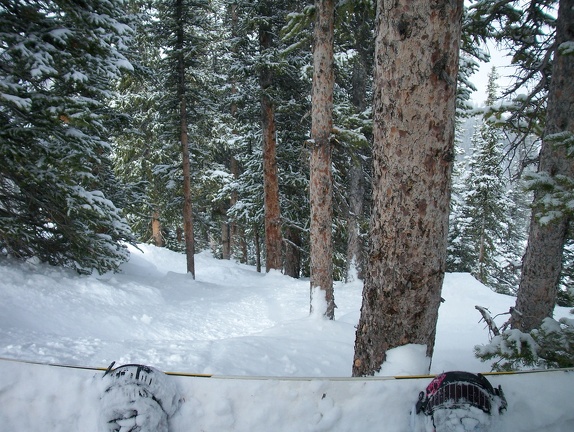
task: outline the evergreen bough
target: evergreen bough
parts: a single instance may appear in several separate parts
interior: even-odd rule
[[[516,329],[505,329],[492,337],[489,344],[475,346],[475,355],[483,361],[495,360],[492,364],[492,370],[499,371],[509,371],[530,368],[542,368],[546,369],[574,367],[574,318],[562,318],[558,320],[549,317],[544,320],[539,328],[526,333]]]
[[[0,155],[0,253],[24,258],[35,257],[50,264],[70,266],[83,273],[113,270],[128,257],[126,242],[132,242],[131,232],[118,210],[106,195],[120,194],[114,189],[108,155],[111,149],[108,143],[109,130],[120,118],[106,105],[111,95],[111,83],[132,66],[122,53],[131,30],[119,17],[124,16],[119,3],[102,0],[92,0],[88,2],[51,1],[5,1],[0,9]]]

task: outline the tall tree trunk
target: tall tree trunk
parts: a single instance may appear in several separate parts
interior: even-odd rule
[[[363,215],[365,188],[363,166],[363,157],[353,157],[351,161],[351,166],[349,172],[349,188],[348,192],[349,212],[347,219],[347,229],[348,235],[347,239],[346,278],[347,282],[351,281],[352,270],[351,266],[355,267],[359,279],[363,278],[364,245],[361,239],[360,225]],[[374,55],[369,48],[371,43],[371,34],[367,16],[368,12],[366,5],[362,5],[362,10],[356,9],[357,16],[353,21],[357,29],[355,48],[358,53],[353,68],[351,80],[352,85],[351,100],[357,112],[362,113],[367,109],[367,102],[366,98],[368,77],[368,57]]]
[[[194,251],[193,214],[192,209],[191,186],[190,163],[187,129],[187,121],[185,97],[184,95],[181,100],[181,139],[182,153],[183,175],[183,194],[184,202],[183,207],[184,233],[186,256],[186,265],[187,273],[190,273],[195,279]]]
[[[231,259],[237,239],[238,231],[238,227],[235,221],[230,222],[226,215],[222,228],[223,259]],[[238,18],[237,3],[229,3],[229,13],[231,17],[231,35],[232,39],[237,38]],[[230,171],[235,181],[239,176],[239,164],[233,153],[235,149],[230,149]],[[230,113],[235,123],[237,115],[237,104],[234,99],[230,105]],[[234,74],[231,78],[231,95],[237,95],[237,80]],[[237,191],[233,190],[228,208],[234,207],[238,200],[238,196]],[[234,54],[238,53],[237,47],[234,43],[232,50]],[[231,134],[238,136],[238,131],[234,128]],[[246,257],[244,256],[242,262],[246,262]],[[241,238],[240,242],[244,240]]]
[[[349,213],[347,217],[347,231],[346,282],[352,281],[353,270],[356,270],[358,278],[362,278],[363,265],[363,246],[360,235],[360,228],[359,224],[363,213],[364,190],[363,179],[363,171],[361,161],[361,157],[351,161],[352,165],[349,171]]]
[[[187,118],[185,74],[184,43],[184,25],[183,0],[177,0],[175,9],[177,26],[177,37],[176,44],[178,64],[178,96],[180,107],[180,138],[182,153],[183,177],[183,210],[184,232],[186,255],[187,273],[190,273],[195,279],[193,219],[191,192],[190,157],[188,139]]]
[[[526,253],[523,259],[522,273],[516,303],[516,308],[522,316],[513,318],[512,326],[526,332],[539,327],[543,319],[552,316],[562,267],[562,258],[567,229],[570,222],[567,217],[562,217],[559,221],[543,225],[535,216],[533,211]],[[571,54],[564,54],[557,48],[554,57],[551,82],[548,97],[546,126],[539,161],[539,172],[545,172],[552,176],[561,175],[574,176],[573,158],[566,156],[566,146],[557,146],[545,139],[551,135],[566,131],[574,134],[574,62]],[[556,46],[558,47],[565,42],[574,40],[574,0],[560,0],[556,28]],[[534,198],[534,206],[541,196],[537,191]]]
[[[270,66],[264,66],[260,72],[261,104],[263,143],[264,202],[265,218],[266,271],[282,268],[282,241],[280,212],[279,189],[278,172],[276,156],[276,135],[274,111],[274,104],[269,94],[273,81],[273,75]],[[272,29],[270,24],[262,23],[259,28],[260,49],[263,54],[272,47]],[[269,14],[269,5],[265,3],[265,15]]]
[[[246,239],[246,235],[245,231],[242,227],[238,227],[238,232],[236,236],[233,238],[238,238],[240,248],[241,252],[240,259],[240,263],[245,264],[249,263],[248,262],[248,247]]]
[[[312,297],[318,288],[322,291],[327,303],[327,307],[323,314],[330,319],[334,319],[334,311],[335,307],[333,287],[332,204],[332,173],[330,136],[332,132],[332,119],[334,76],[333,61],[334,23],[334,0],[315,0],[316,16],[314,31],[313,72],[312,101],[312,119],[311,134],[312,148],[310,164],[310,198],[311,218],[310,222],[311,274],[311,304],[315,303]]]
[[[409,344],[425,345],[429,363],[433,352],[440,297],[445,269],[451,172],[454,155],[454,128],[456,83],[463,0],[437,2],[426,0],[379,0],[377,6],[375,53],[375,72],[373,170],[373,205],[370,230],[370,246],[360,319],[357,327],[353,368],[353,376],[371,375],[380,370],[389,349]]]

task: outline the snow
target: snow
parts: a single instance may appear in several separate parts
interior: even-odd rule
[[[30,431],[97,431],[102,405],[103,372],[23,363],[9,359],[106,368],[111,362],[144,364],[164,371],[208,374],[212,377],[168,376],[180,393],[182,404],[170,420],[170,431],[384,431],[410,431],[410,410],[431,378],[395,379],[387,375],[421,374],[428,363],[425,346],[410,345],[389,351],[389,360],[376,378],[349,379],[353,357],[355,329],[360,313],[362,282],[335,283],[336,321],[309,314],[309,280],[295,280],[275,272],[260,275],[253,267],[214,259],[207,253],[196,254],[196,280],[186,274],[184,255],[142,244],[140,250],[130,247],[131,257],[119,273],[87,276],[33,262],[23,263],[0,257],[0,420],[1,430]],[[488,333],[474,305],[487,306],[493,314],[507,311],[516,299],[495,293],[466,274],[446,274],[431,373],[453,370],[488,371],[490,367],[473,357],[474,345],[488,343]],[[516,375],[492,375],[487,377],[494,386],[501,385],[508,401],[508,411],[498,418],[495,431],[574,431],[574,413],[570,407],[574,394],[574,372],[559,371]],[[567,308],[557,308],[555,318],[569,317]]]
[[[573,42],[572,40],[561,43],[558,48],[560,54],[565,56],[574,54],[574,41]]]
[[[380,371],[375,375],[384,376],[403,376],[411,374],[416,375],[423,375],[428,373],[429,367],[431,360],[426,355],[427,345],[407,344],[387,351],[385,363],[382,366]]]
[[[0,93],[0,98],[6,101],[14,104],[17,108],[22,110],[27,111],[31,108],[32,103],[31,99],[27,98],[22,98],[18,96],[13,95],[4,93]]]

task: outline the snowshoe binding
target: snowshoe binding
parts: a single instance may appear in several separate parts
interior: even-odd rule
[[[101,430],[107,432],[168,432],[168,419],[179,409],[180,399],[175,384],[162,372],[154,368],[142,365],[128,364],[112,369],[115,363],[112,363],[102,378],[104,386],[100,399],[101,405]]]
[[[435,377],[427,387],[425,391],[421,391],[417,402],[412,414],[412,429],[416,432],[485,432],[491,430],[491,426],[493,415],[500,415],[507,407],[507,402],[500,386],[495,389],[483,375],[457,371],[442,373]]]

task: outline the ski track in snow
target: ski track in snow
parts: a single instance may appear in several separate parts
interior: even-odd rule
[[[185,256],[142,244],[139,251],[131,247],[131,259],[115,274],[80,276],[68,270],[0,258],[0,357],[43,362],[106,367],[110,364],[141,363],[163,370],[222,375],[288,377],[317,377],[300,381],[173,377],[184,401],[170,423],[170,431],[363,431],[409,431],[409,411],[430,379],[382,381],[359,380],[335,382],[324,377],[349,377],[351,368],[356,324],[359,318],[362,282],[335,283],[336,321],[309,315],[309,280],[296,280],[277,273],[259,274],[252,267],[214,259],[205,252],[196,256],[196,280],[185,274]],[[103,373],[0,361],[0,431],[96,431]],[[449,370],[486,371],[490,367],[473,357],[473,345],[488,342],[488,333],[474,305],[488,306],[493,314],[506,312],[516,299],[494,293],[467,274],[447,274],[444,286],[431,373]],[[495,431],[574,431],[574,414],[570,406],[574,395],[574,371],[552,373],[488,377],[494,385],[502,384],[509,403],[508,412],[499,418]],[[414,349],[395,352],[387,369],[404,373],[422,373]],[[568,316],[568,308],[557,308],[556,316]]]

